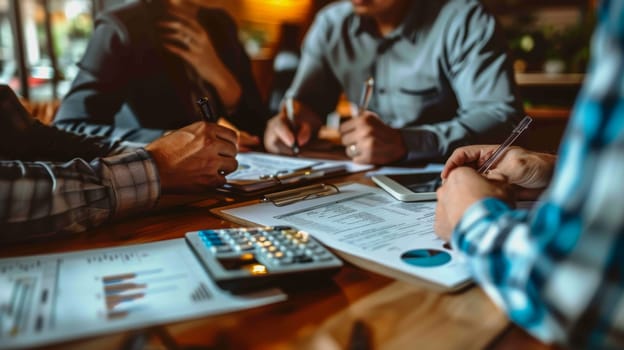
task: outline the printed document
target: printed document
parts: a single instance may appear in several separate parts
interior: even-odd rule
[[[302,201],[289,205],[278,207],[269,202],[260,203],[251,205],[218,209],[217,214],[236,220],[263,225],[290,225],[298,229],[306,231],[331,248],[379,264],[388,269],[395,270],[434,284],[444,290],[457,289],[470,282],[469,272],[456,253],[448,248],[434,233],[435,202],[399,202],[381,189],[360,184],[347,184],[340,187],[340,193]]]
[[[259,306],[283,300],[287,297],[277,290],[267,291],[262,295],[250,296],[234,296],[219,289],[212,281],[183,238],[153,243],[59,254],[0,259],[0,348],[23,348],[103,333],[152,326],[156,324],[221,313]]]

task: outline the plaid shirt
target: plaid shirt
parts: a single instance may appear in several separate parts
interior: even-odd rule
[[[90,162],[77,158],[65,163],[46,162],[0,161],[0,239],[21,239],[36,235],[44,235],[59,232],[80,232],[96,226],[107,220],[141,210],[152,209],[160,195],[160,189],[157,170],[153,161],[145,150],[140,149],[131,152],[95,159]]]
[[[452,238],[454,247],[464,253],[475,278],[495,301],[505,309],[513,321],[544,341],[561,343],[571,347],[590,348],[624,348],[624,44],[624,0],[603,1],[598,12],[599,23],[593,39],[590,73],[578,100],[561,148],[553,183],[533,211],[512,210],[498,200],[488,198],[471,206],[456,228]]]

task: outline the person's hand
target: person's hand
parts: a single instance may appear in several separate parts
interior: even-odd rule
[[[293,127],[287,117],[284,106],[279,113],[268,121],[264,137],[264,144],[266,151],[273,153],[293,155],[292,146],[296,138],[299,146],[301,147],[307,144],[319,130],[321,125],[321,120],[310,110],[303,105],[294,100],[295,110],[295,121],[296,125]],[[297,131],[297,135],[294,136],[293,129]]]
[[[224,118],[220,118],[218,122],[219,125],[229,128],[236,132],[237,136],[237,143],[239,152],[246,152],[252,150],[260,145],[260,138],[245,131],[240,130]]]
[[[225,183],[225,175],[235,170],[238,164],[236,160],[237,148],[236,144],[237,138],[235,132],[227,128],[215,124],[203,122],[196,122],[160,138],[149,144],[145,148],[151,155],[155,162],[159,172],[162,193],[194,192],[217,187]]]
[[[537,197],[550,182],[555,167],[556,156],[551,154],[534,152],[523,149],[524,148],[514,146],[509,148],[503,155],[489,170],[485,175],[489,179],[500,181],[518,186],[518,199],[533,199]],[[470,166],[476,169],[482,165],[494,152],[498,146],[496,145],[473,145],[459,148],[449,157],[441,174],[442,179],[446,179],[449,173],[454,169],[461,166]]]
[[[437,197],[436,214],[434,228],[438,236],[447,241],[449,240],[454,228],[460,220],[465,211],[473,204],[487,197],[494,197],[511,203],[513,199],[508,185],[502,182],[488,180],[472,168],[464,167],[458,167],[448,174],[442,186],[437,189]]]
[[[341,134],[341,142],[346,148],[346,153],[355,163],[374,164],[385,164],[400,160],[405,157],[407,150],[402,138],[400,131],[392,128],[387,125],[374,113],[370,111],[366,111],[360,116],[349,120],[341,124],[339,130]]]
[[[213,44],[211,39],[203,28],[197,23],[196,19],[191,17],[183,11],[177,10],[175,8],[168,11],[175,18],[172,20],[162,21],[158,24],[165,31],[162,35],[163,43],[164,48],[174,54],[186,61],[190,66],[194,68],[200,77],[214,85],[228,110],[234,109],[239,100],[242,93],[242,88],[236,79],[221,60]]]

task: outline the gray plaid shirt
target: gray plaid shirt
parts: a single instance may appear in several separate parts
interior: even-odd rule
[[[139,149],[131,152],[94,159],[90,162],[77,158],[65,163],[36,161],[27,162],[16,160],[0,161],[0,239],[21,239],[37,235],[44,235],[60,232],[80,232],[99,225],[105,221],[131,213],[153,208],[161,194],[157,169],[147,151]]]

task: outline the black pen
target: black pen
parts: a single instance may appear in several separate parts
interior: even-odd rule
[[[203,118],[206,122],[211,123],[217,123],[218,119],[217,115],[213,111],[210,105],[208,97],[201,97],[196,102],[199,106]],[[219,169],[218,174],[224,177],[227,173],[225,170]]]
[[[300,151],[300,148],[297,140],[298,128],[296,127],[295,114],[294,102],[293,98],[289,97],[284,102],[287,118],[289,122],[291,130],[294,136],[294,141],[291,147],[293,154],[298,155]]]
[[[215,123],[218,121],[218,117],[216,115],[213,111],[210,105],[209,100],[207,97],[202,97],[197,100],[197,104],[198,104],[202,114],[203,119],[207,122],[211,123]]]

